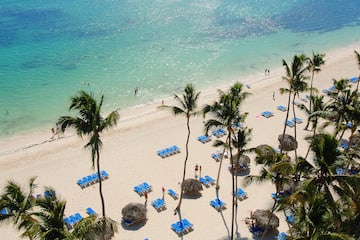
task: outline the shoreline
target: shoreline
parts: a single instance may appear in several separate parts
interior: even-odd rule
[[[56,137],[52,138],[51,129],[39,129],[37,130],[31,130],[0,139],[0,156],[6,155],[44,144],[52,142],[57,140]],[[201,91],[200,102],[202,102],[214,97],[218,89],[226,90],[229,86],[238,81],[244,84],[244,89],[251,92],[251,88],[260,84],[263,84],[270,81],[275,83],[281,80],[281,78],[284,74],[284,70],[282,66],[275,69],[271,69],[271,76],[264,76],[264,72],[248,75],[239,79],[233,80],[219,84],[215,84],[205,89],[197,89],[197,91]],[[126,109],[120,109],[120,118],[117,126],[111,130],[127,127],[126,122],[139,118],[146,118],[150,115],[154,115],[159,114],[160,110],[155,106],[160,106],[163,100],[167,106],[173,103],[173,96],[167,96],[167,97],[138,105],[125,108]],[[325,54],[326,63],[330,62],[339,61],[353,54],[360,42],[358,41],[346,46],[333,49],[326,53]],[[8,146],[14,146],[15,141],[19,143],[19,146],[15,148]],[[289,65],[291,60],[292,59],[285,59]],[[343,76],[343,78],[349,78],[353,75]],[[74,134],[71,135],[67,134],[66,137],[73,137]],[[356,64],[355,54],[354,56],[354,64]],[[34,138],[40,140],[36,142],[33,140]],[[59,116],[68,114],[68,112],[59,115]],[[281,63],[281,59],[279,59],[279,66]],[[250,89],[246,87],[250,85]],[[123,127],[122,124],[126,125]],[[104,116],[107,115],[103,113]]]
[[[152,185],[153,190],[149,195],[149,202],[162,196],[162,187],[179,193],[185,154],[186,126],[184,117],[174,117],[169,111],[157,109],[161,101],[120,111],[121,118],[117,127],[106,132],[102,135],[103,147],[101,154],[101,169],[106,171],[109,175],[103,186],[103,191],[106,203],[107,216],[119,223],[119,233],[115,234],[114,239],[178,239],[177,235],[170,229],[171,224],[178,221],[178,216],[172,213],[179,202],[166,194],[165,201],[168,209],[158,212],[148,203],[147,223],[136,228],[131,228],[121,225],[121,209],[130,202],[144,203],[144,198],[134,192],[133,187],[145,181]],[[6,141],[1,141],[0,166],[2,170],[2,179],[0,187],[4,187],[8,180],[12,180],[25,187],[30,176],[37,176],[36,182],[38,186],[33,194],[42,194],[44,185],[53,187],[60,198],[66,200],[65,216],[78,212],[85,218],[87,207],[91,207],[99,214],[101,209],[97,183],[82,190],[76,183],[77,179],[93,173],[89,152],[83,148],[87,141],[86,137],[82,139],[71,132],[65,132],[64,136],[58,140],[50,141],[51,133],[50,129],[40,133],[35,133]],[[282,132],[284,118],[286,113],[276,110],[276,106],[287,103],[287,95],[277,94],[275,100],[272,93],[285,85],[281,77],[284,71],[280,68],[271,70],[271,77],[262,80],[264,72],[249,77],[252,81],[243,82],[252,87],[243,89],[252,94],[244,103],[241,110],[249,113],[245,123],[249,128],[253,128],[251,139],[247,147],[254,147],[260,144],[268,144],[274,147],[278,145],[277,136]],[[187,235],[189,239],[226,239],[230,228],[232,192],[231,175],[228,169],[228,161],[224,161],[220,173],[220,188],[217,192],[214,186],[204,187],[200,197],[196,199],[184,198],[182,205],[182,215],[195,225],[195,230]],[[250,152],[251,166],[249,172],[239,176],[238,183],[248,195],[248,199],[238,201],[236,232],[240,239],[255,239],[245,224],[246,218],[257,209],[270,209],[273,203],[271,195],[275,190],[274,184],[268,182],[243,186],[243,178],[248,174],[257,175],[263,167],[254,162],[254,154]],[[189,140],[189,157],[186,178],[194,178],[194,164],[202,165],[202,174],[216,178],[220,163],[211,158],[211,154],[220,150],[212,146],[215,139],[212,135],[212,142],[203,144],[196,139],[204,133],[203,117],[193,117],[191,121],[191,136]],[[327,62],[321,72],[316,75],[313,85],[320,90],[331,86],[333,78],[351,77],[360,73],[354,55],[355,45],[348,47],[353,49],[340,49],[336,52],[327,53]],[[201,98],[198,105],[200,110],[204,103],[210,103],[217,98],[217,89],[227,90],[233,82],[202,90]],[[307,150],[304,138],[310,133],[302,129],[305,123],[298,127],[297,136],[299,140],[298,156],[304,155]],[[0,226],[1,235],[6,239],[20,239],[18,231],[10,224]],[[176,144],[181,149],[180,153],[164,158],[157,156],[156,151]],[[217,196],[228,205],[228,209],[219,212],[210,207],[209,202]],[[288,228],[283,212],[276,212],[280,222],[279,232],[286,232]],[[269,118],[262,117],[261,112],[266,110],[273,111],[275,116]],[[168,105],[174,104],[171,96],[164,102]],[[297,117],[305,119],[304,113],[298,110]],[[287,127],[287,132],[293,134],[293,129]],[[18,146],[33,146],[28,148],[22,148]],[[274,239],[267,236],[266,240]],[[360,48],[360,44],[355,46]]]

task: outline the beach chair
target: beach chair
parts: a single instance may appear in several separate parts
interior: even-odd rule
[[[46,191],[44,192],[44,196],[47,198],[55,197],[56,196],[56,192],[53,190],[51,191]]]
[[[164,200],[160,198],[153,200],[152,203],[151,203],[154,208],[159,212],[166,209],[166,205]]]
[[[97,213],[90,207],[89,206],[86,210],[87,214],[90,215],[97,215]]]
[[[204,135],[199,136],[197,139],[199,139],[197,140],[203,143],[207,143],[207,142],[211,141],[211,140],[210,136]]]
[[[68,217],[64,218],[64,220],[65,224],[69,230],[73,227],[73,223],[71,219]]]
[[[220,162],[220,155],[218,154],[212,153],[211,156],[214,160],[218,162],[219,160]]]
[[[79,214],[81,213],[75,213],[75,217],[77,220],[78,223],[80,221],[84,218]]]
[[[214,200],[211,200],[210,203],[210,205],[218,211],[220,211],[220,207],[219,203]]]
[[[173,190],[172,189],[168,189],[168,191],[167,191],[169,195],[175,199],[178,199],[179,197],[178,193],[177,193]]]
[[[199,180],[205,187],[209,187],[210,186],[208,181],[203,177],[200,177]]]
[[[79,179],[78,178],[77,183],[81,188],[82,189],[84,189],[86,186],[87,188],[88,182],[83,180],[84,179]]]
[[[238,188],[236,193],[236,197],[240,200],[243,200],[247,198],[247,194],[243,189],[239,188]]]
[[[226,209],[226,204],[218,198],[214,199],[216,200],[211,200],[210,203],[210,205],[216,209],[218,211],[220,211]]]
[[[250,226],[249,229],[250,232],[257,236],[259,236],[263,234],[265,230],[266,229],[262,228],[259,227],[255,224],[254,226]]]
[[[141,196],[143,196],[146,191],[143,187],[142,185],[138,185],[134,187],[134,191],[140,195]]]
[[[281,105],[277,106],[277,109],[284,112],[288,110],[287,109],[285,106]]]
[[[297,123],[298,124],[302,123],[302,119],[297,117],[296,117],[292,119],[292,121]]]
[[[73,225],[75,225],[78,221],[78,220],[74,215],[70,215],[69,218]]]
[[[1,208],[0,215],[7,215],[8,213],[8,212],[7,208],[3,208],[2,210]]]
[[[289,120],[287,120],[286,123],[286,125],[290,127],[294,127],[295,125],[295,123],[293,121]]]
[[[181,236],[186,232],[184,228],[183,228],[176,223],[172,223],[174,224],[171,224],[171,229],[179,236]]]
[[[353,77],[349,79],[349,82],[352,83],[357,83],[359,81],[359,77]]]
[[[144,182],[143,181],[142,186],[145,190],[147,192],[151,192],[152,190],[152,186],[146,182]]]
[[[286,233],[284,232],[279,233],[281,234],[276,235],[276,240],[288,240],[288,237]]]
[[[101,180],[105,180],[109,178],[109,174],[104,170],[102,170],[100,174],[101,174]]]
[[[211,177],[207,175],[203,177],[205,178],[205,179],[209,184],[214,185],[215,185],[215,179],[211,178]]]
[[[261,115],[267,118],[274,116],[273,115],[273,113],[269,111],[265,111],[261,113]]]
[[[188,219],[184,218],[185,219],[181,219],[183,220],[181,221],[183,225],[186,230],[187,231],[189,232],[194,230],[192,222],[191,224]]]

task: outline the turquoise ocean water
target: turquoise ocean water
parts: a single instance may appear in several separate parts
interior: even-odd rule
[[[133,106],[160,99],[182,89],[190,81],[199,89],[237,79],[246,79],[247,75],[263,72],[265,68],[281,67],[281,59],[289,59],[296,53],[311,54],[312,50],[325,52],[332,48],[344,46],[360,40],[360,0],[207,0],[150,0],[2,0],[0,4],[0,138],[52,126],[59,116],[68,114],[69,98],[81,89],[94,92],[96,96],[105,95],[105,111]],[[137,85],[140,89],[138,96],[134,96],[133,91]]]

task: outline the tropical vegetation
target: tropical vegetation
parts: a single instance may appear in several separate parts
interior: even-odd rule
[[[354,85],[347,79],[334,79],[332,88],[323,94],[313,87],[314,74],[320,71],[320,67],[325,63],[324,59],[325,55],[320,53],[313,53],[311,58],[301,55],[295,55],[290,64],[282,60],[285,73],[284,79],[287,85],[278,91],[288,94],[288,99],[284,127],[278,138],[281,147],[279,151],[273,146],[262,144],[254,148],[246,148],[251,141],[252,129],[245,127],[247,113],[240,110],[249,95],[240,83],[235,83],[226,91],[219,90],[218,99],[202,108],[204,120],[204,131],[207,136],[211,130],[222,128],[226,131],[225,141],[216,140],[213,146],[221,148],[223,153],[220,160],[216,185],[216,192],[220,189],[219,181],[224,152],[229,153],[232,191],[232,207],[230,240],[235,238],[235,228],[237,204],[236,192],[238,185],[239,160],[249,151],[255,152],[255,163],[262,166],[259,175],[248,175],[244,177],[244,184],[260,183],[267,181],[273,183],[275,192],[273,205],[267,211],[273,213],[282,212],[286,215],[289,226],[288,234],[290,239],[358,239],[360,232],[359,226],[360,216],[360,137],[359,129],[360,107],[358,84]],[[0,196],[0,223],[6,222],[14,225],[25,239],[88,239],[108,229],[116,230],[113,222],[106,217],[101,180],[98,187],[102,203],[102,218],[90,217],[83,219],[71,232],[64,222],[64,211],[67,203],[56,195],[39,198],[34,197],[35,178],[31,178],[26,191],[15,182],[9,181]],[[98,104],[93,95],[82,91],[71,100],[70,110],[78,111],[78,117],[64,116],[58,120],[62,130],[73,126],[79,136],[89,135],[91,140],[84,147],[90,149],[92,163],[100,174],[100,150],[102,143],[100,136],[102,131],[116,125],[119,115],[115,110],[104,119],[100,113],[103,102],[103,96]],[[199,94],[192,84],[187,84],[181,96],[174,94],[178,106],[161,106],[171,110],[173,114],[185,116],[187,131],[184,165],[182,171],[182,183],[187,182],[186,177],[187,164],[189,156],[189,140],[191,135],[190,118],[199,113],[197,109]],[[310,134],[300,144],[308,143],[306,156],[298,156],[297,151],[297,129],[295,124],[293,135],[286,134],[286,123],[291,114],[295,117],[298,109],[307,115],[308,125],[306,129],[311,125]],[[296,104],[300,93],[310,91],[309,104]],[[184,189],[182,188],[176,212],[180,212]],[[287,150],[284,146],[284,141],[291,141],[293,148]],[[360,65],[359,53],[355,51],[356,56]],[[54,193],[55,189],[47,188],[46,190]],[[265,233],[271,230],[266,227]]]

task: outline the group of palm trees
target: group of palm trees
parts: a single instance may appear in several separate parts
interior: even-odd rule
[[[218,100],[199,111],[194,107],[200,93],[195,91],[193,85],[188,84],[181,99],[177,94],[175,98],[181,107],[175,106],[164,106],[173,110],[175,114],[182,113],[186,116],[188,135],[186,143],[186,155],[183,173],[183,181],[186,174],[186,163],[188,159],[190,127],[189,118],[197,113],[202,112],[204,117],[211,113],[211,118],[204,122],[204,130],[206,134],[213,128],[223,128],[227,130],[227,136],[225,142],[220,140],[215,141],[214,146],[229,152],[230,157],[232,190],[236,192],[238,182],[237,177],[238,161],[246,152],[255,151],[256,155],[255,160],[257,164],[262,164],[263,168],[259,175],[250,175],[245,177],[244,185],[257,181],[271,180],[275,185],[277,195],[286,189],[289,195],[281,198],[274,199],[274,205],[269,211],[291,211],[294,216],[294,220],[289,226],[290,239],[355,239],[360,236],[358,225],[360,221],[360,133],[355,133],[358,129],[360,118],[360,107],[358,82],[354,90],[348,79],[334,80],[334,89],[325,96],[318,94],[318,90],[313,87],[314,75],[321,70],[321,66],[325,64],[325,54],[313,52],[312,57],[307,57],[303,55],[295,55],[290,65],[284,60],[282,61],[286,74],[283,78],[287,83],[287,87],[279,89],[280,93],[288,93],[287,111],[283,131],[279,136],[280,143],[284,141],[290,110],[295,119],[297,107],[308,115],[306,131],[311,123],[312,135],[306,138],[309,144],[306,156],[297,156],[297,129],[295,123],[294,132],[295,145],[294,158],[281,147],[278,153],[273,146],[265,145],[259,145],[256,149],[245,148],[251,139],[251,128],[244,127],[239,129],[233,126],[244,122],[248,113],[241,111],[241,106],[249,93],[243,91],[242,83],[236,83],[227,91],[220,91]],[[230,239],[234,239],[234,224],[236,219],[237,201],[235,194],[232,194],[232,210]],[[295,104],[300,92],[309,92],[309,106],[302,104]],[[339,147],[344,135],[349,129],[350,133],[347,146],[343,149]],[[216,189],[221,188],[218,184],[222,162],[221,157],[217,178]],[[356,56],[360,68],[360,54],[355,51]],[[176,210],[180,212],[182,194]],[[336,169],[344,169],[340,174]],[[329,130],[329,125],[334,127]]]
[[[231,169],[231,185],[234,193],[238,187],[238,161],[247,151],[256,151],[255,162],[264,165],[259,175],[249,175],[244,178],[245,185],[257,181],[271,180],[274,184],[276,193],[281,193],[290,186],[291,194],[275,200],[271,212],[289,210],[294,214],[294,220],[289,226],[289,234],[291,239],[354,239],[360,236],[360,179],[358,170],[360,169],[360,133],[357,132],[360,119],[360,106],[358,84],[354,90],[348,79],[334,80],[334,89],[325,95],[319,93],[313,86],[314,74],[319,71],[324,63],[324,54],[313,54],[311,58],[301,55],[295,55],[290,65],[283,59],[283,64],[286,74],[283,78],[288,85],[278,91],[288,94],[287,112],[285,122],[289,119],[290,109],[295,118],[297,106],[307,114],[308,118],[307,130],[311,123],[311,135],[306,139],[309,145],[306,156],[298,156],[295,147],[294,156],[281,148],[279,152],[269,145],[261,145],[253,149],[245,148],[251,140],[251,129],[245,126],[240,128],[233,127],[240,123],[244,124],[248,113],[241,110],[242,105],[250,93],[245,92],[241,83],[234,83],[227,92],[219,90],[219,96],[217,100],[199,110],[197,108],[200,92],[197,92],[191,83],[186,86],[182,95],[175,95],[177,106],[161,106],[172,110],[175,115],[181,114],[185,116],[187,129],[186,148],[181,180],[185,181],[189,151],[189,140],[191,132],[190,118],[198,114],[209,116],[204,123],[204,131],[207,135],[212,129],[223,128],[227,130],[225,141],[216,140],[213,145],[229,153]],[[31,239],[95,239],[93,238],[106,239],[117,230],[115,222],[106,216],[101,180],[99,184],[99,192],[102,205],[102,216],[92,216],[84,219],[71,230],[67,229],[63,219],[66,202],[53,195],[47,198],[34,198],[33,193],[36,186],[34,177],[29,181],[29,190],[25,191],[13,181],[9,181],[0,197],[0,209],[7,210],[0,215],[0,223],[10,221],[21,231],[21,236]],[[92,94],[81,91],[71,99],[70,110],[77,110],[77,116],[63,116],[58,121],[63,131],[72,126],[80,136],[89,136],[89,141],[84,147],[90,150],[92,163],[100,176],[100,150],[102,146],[101,132],[116,125],[119,118],[118,111],[112,111],[105,119],[101,115],[103,95],[98,103]],[[230,239],[234,239],[235,223],[237,216],[237,196],[233,194]],[[308,106],[304,104],[296,105],[295,101],[300,93],[305,91],[310,93]],[[184,196],[182,187],[178,205],[175,210],[181,218],[181,204]],[[220,189],[219,178],[223,159],[221,157],[216,183],[216,190]],[[346,148],[338,148],[344,137],[349,135]],[[287,127],[285,123],[283,133],[279,135],[279,140],[284,140]],[[297,142],[297,129],[295,123],[294,137]],[[358,62],[360,67],[360,54],[355,52]],[[344,169],[339,175],[336,169]]]

